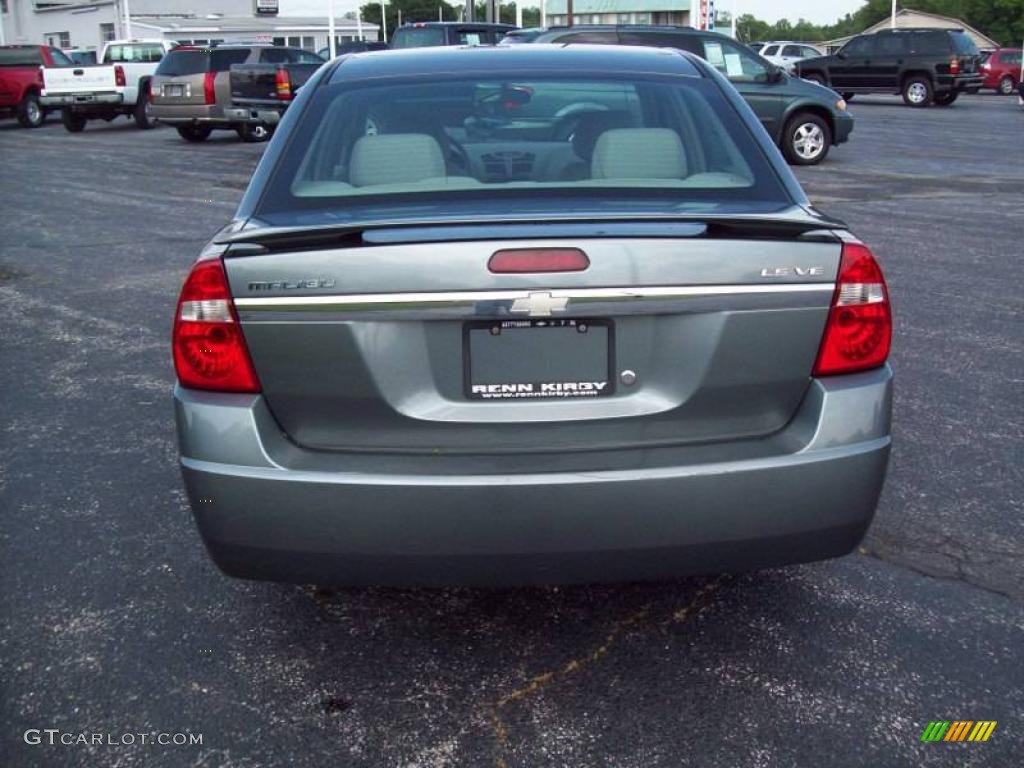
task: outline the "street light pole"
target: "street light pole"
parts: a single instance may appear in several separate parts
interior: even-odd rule
[[[332,60],[336,57],[336,39],[335,16],[335,0],[329,0],[329,39],[328,43],[329,51],[329,55]]]
[[[381,20],[382,28],[383,42],[387,43],[387,29],[385,8],[385,4],[384,0],[381,0],[380,4],[381,10]]]
[[[129,40],[132,36],[131,31],[131,19],[129,5],[129,0],[123,0],[124,14],[125,37]]]
[[[574,7],[573,0],[567,0],[567,26],[572,27],[573,23]]]
[[[897,0],[892,0],[891,7],[891,12],[890,25],[891,29],[896,29],[897,9]]]

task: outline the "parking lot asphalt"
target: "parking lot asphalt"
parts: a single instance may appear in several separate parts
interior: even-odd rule
[[[54,120],[35,132],[0,124],[2,227],[0,253],[0,766],[638,766],[1010,766],[1024,754],[1024,449],[1024,344],[1020,258],[1024,252],[1024,111],[1010,98],[977,95],[946,109],[911,110],[888,98],[854,100],[855,134],[822,165],[797,173],[816,205],[845,220],[876,251],[886,270],[896,314],[894,452],[881,507],[860,551],[838,560],[786,569],[649,584],[517,590],[333,590],[233,581],[216,571],[201,546],[178,476],[169,392],[173,381],[168,342],[177,290],[200,246],[232,213],[262,149],[223,132],[205,145],[187,145],[169,128],[144,133],[122,120],[71,136]],[[55,729],[71,734],[202,733],[201,746],[27,744],[26,729]],[[999,723],[986,743],[921,743],[920,734],[931,720],[994,720]]]

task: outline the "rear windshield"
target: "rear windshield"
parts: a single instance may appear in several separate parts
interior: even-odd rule
[[[405,48],[434,47],[446,45],[446,32],[444,28],[436,27],[407,28],[403,27],[396,31],[390,44],[390,48]]]
[[[700,78],[648,79],[583,79],[523,77],[510,80],[449,76],[453,79],[366,85],[337,83],[320,89],[313,98],[265,188],[257,214],[315,209],[350,212],[352,205],[404,201],[443,206],[446,200],[471,199],[479,203],[497,200],[577,197],[637,204],[645,197],[703,206],[755,201],[787,204],[791,202],[749,130],[713,83]]]
[[[971,37],[966,32],[953,32],[951,35],[955,52],[961,55],[970,55],[975,56],[979,55],[979,50]]]
[[[229,70],[231,65],[243,63],[249,58],[249,49],[192,49],[171,51],[162,59],[156,71],[156,75],[163,75],[175,77],[204,73],[210,71],[224,71]]]
[[[40,48],[32,47],[30,48],[0,48],[0,67],[10,67],[37,66],[43,64],[43,60]]]

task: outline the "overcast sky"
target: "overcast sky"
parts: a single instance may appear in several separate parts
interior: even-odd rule
[[[739,15],[750,13],[763,20],[773,23],[781,18],[787,18],[794,22],[801,17],[818,24],[832,23],[846,14],[855,11],[863,4],[863,0],[816,0],[812,3],[805,0],[716,0],[718,9],[722,11],[734,11]],[[326,14],[329,0],[280,0],[280,8],[282,16],[294,16]],[[336,11],[339,15],[362,4],[356,0],[335,0]],[[539,7],[539,0],[524,0],[524,7],[530,6]]]

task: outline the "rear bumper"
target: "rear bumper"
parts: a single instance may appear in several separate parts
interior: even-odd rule
[[[799,412],[783,431],[764,443],[773,449],[740,459],[693,462],[631,457],[623,468],[581,472],[502,473],[499,455],[489,473],[460,473],[466,460],[457,456],[405,458],[403,464],[382,455],[378,471],[367,471],[365,464],[347,470],[344,453],[331,458],[336,470],[294,468],[299,450],[281,435],[261,396],[203,393],[177,388],[175,400],[183,477],[199,529],[213,559],[227,573],[241,577],[328,584],[501,584],[556,583],[662,578],[691,573],[742,570],[829,558],[849,552],[860,540],[872,518],[885,475],[890,445],[891,372],[887,369],[812,382]],[[705,449],[680,448],[680,457]]]
[[[269,125],[276,125],[280,120],[283,112],[283,108],[277,109],[270,107],[242,107],[232,106],[224,110],[225,117],[233,122],[240,123],[249,123]]]
[[[158,100],[153,103],[151,110],[152,116],[159,121],[171,125],[207,125],[213,127],[223,126],[228,127],[233,123],[225,117],[223,108],[215,104],[211,105],[174,105],[160,104]]]
[[[123,95],[119,93],[90,93],[86,94],[64,94],[44,95],[40,97],[40,103],[46,107],[63,107],[67,106],[88,108],[94,106],[119,106],[123,104]]]
[[[980,74],[969,74],[965,75],[939,75],[936,80],[936,90],[970,93],[976,92],[982,88],[984,83],[984,77]]]

